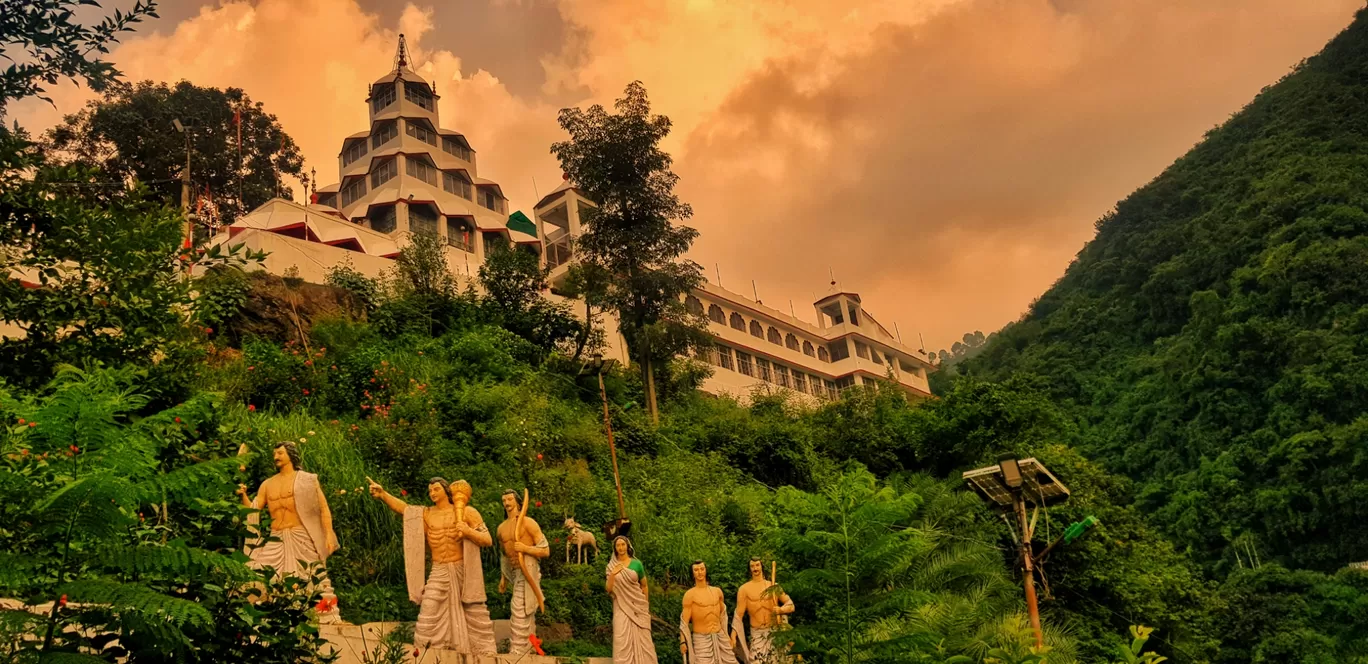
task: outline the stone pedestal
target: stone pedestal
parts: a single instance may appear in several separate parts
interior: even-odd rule
[[[361,625],[345,624],[320,625],[319,630],[333,652],[339,655],[337,664],[365,664],[365,655],[374,651],[383,641],[385,636],[401,624],[396,622],[378,622]],[[429,649],[421,652],[418,658],[407,658],[415,664],[561,664],[570,660],[555,657],[530,655],[519,657],[504,654],[491,656],[473,656],[440,649]],[[509,628],[507,620],[495,620],[494,624],[496,642],[501,646],[509,639]],[[612,657],[590,657],[582,660],[588,664],[612,664]],[[407,647],[412,653],[413,647],[410,643]]]

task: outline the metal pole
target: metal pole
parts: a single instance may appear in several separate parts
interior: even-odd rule
[[[186,140],[186,166],[182,174],[181,203],[181,208],[185,229],[185,247],[191,247],[193,240],[193,228],[190,221],[189,213],[190,191],[191,146],[188,128],[185,132]]]
[[[603,402],[605,426],[612,462],[621,520],[626,518],[623,498],[613,435],[611,426],[608,402],[602,374],[602,366],[598,373],[598,381]]]
[[[1033,570],[1034,566],[1031,550],[1031,534],[1024,499],[1021,492],[1017,491],[1013,493],[1014,501],[1014,508],[1021,528],[1022,536],[1020,547],[1023,565],[1024,583],[1026,600],[1031,626],[1034,633],[1037,648],[1043,648],[1043,636],[1038,609],[1037,596],[1035,591]]]

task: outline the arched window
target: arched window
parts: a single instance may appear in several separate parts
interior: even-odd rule
[[[800,349],[798,341],[795,335],[788,333],[785,338],[785,346],[789,349],[796,351]]]
[[[767,339],[771,343],[782,346],[783,342],[781,334],[775,327],[769,327]]]
[[[810,356],[814,356],[815,351],[813,345],[808,341],[804,341],[803,344],[802,351],[805,355]]]
[[[717,304],[710,304],[708,311],[708,316],[711,321],[720,324],[726,324],[726,317],[722,309]]]
[[[823,362],[829,362],[829,355],[827,349],[824,347],[818,347],[817,349],[818,359]]]
[[[702,316],[703,312],[702,302],[696,297],[691,295],[687,297],[685,302],[688,313]]]
[[[733,312],[730,316],[729,321],[730,327],[739,331],[745,331],[746,328],[744,320],[738,313]]]
[[[764,338],[764,329],[758,321],[751,320],[749,328],[750,334],[758,338]]]

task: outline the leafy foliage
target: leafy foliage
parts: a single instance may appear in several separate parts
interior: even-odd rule
[[[534,253],[514,248],[506,248],[495,246],[479,269],[479,280],[487,295],[481,300],[489,318],[500,323],[502,327],[539,346],[549,350],[580,333],[581,327],[570,313],[568,304],[550,302],[541,295],[548,287],[547,280],[550,270],[541,266],[539,256]]]
[[[248,604],[248,583],[259,580],[238,550],[242,535],[239,509],[228,500],[238,465],[231,446],[216,438],[212,399],[133,419],[148,401],[130,390],[137,378],[131,371],[65,369],[59,373],[46,397],[19,399],[0,391],[0,502],[0,550],[6,551],[5,573],[0,575],[0,594],[34,604],[52,603],[40,625],[31,621],[28,630],[39,633],[39,640],[19,640],[9,646],[19,661],[59,653],[128,657],[127,661],[220,661],[219,654],[261,652],[249,642],[272,640],[291,658],[311,658],[317,649],[317,634],[299,630],[309,616],[285,610],[287,605],[311,606],[309,595],[281,591],[271,622],[249,617],[268,608]],[[194,461],[180,450],[195,448],[216,460]],[[294,634],[294,640],[279,638],[278,629]],[[186,445],[187,436],[201,443]]]
[[[681,349],[662,342],[681,335],[661,326],[703,328],[701,321],[683,312],[682,296],[703,281],[701,266],[688,259],[680,260],[699,232],[672,222],[689,218],[693,211],[672,192],[679,177],[669,170],[673,159],[658,146],[672,126],[667,116],[651,116],[646,91],[641,82],[632,82],[615,105],[617,113],[611,114],[598,104],[585,111],[574,107],[560,111],[559,123],[571,139],[556,143],[551,148],[571,181],[596,203],[586,213],[584,233],[576,240],[579,261],[597,265],[612,278],[581,279],[580,287],[594,290],[590,297],[618,314],[623,336],[641,359],[649,409],[654,416],[656,401],[652,372],[655,364],[679,354]]]
[[[1002,626],[1018,609],[1018,594],[1003,565],[1002,554],[993,546],[971,540],[961,540],[933,525],[935,505],[928,506],[920,494],[881,485],[865,470],[844,473],[814,495],[784,488],[775,495],[775,520],[766,533],[778,557],[794,572],[786,588],[805,613],[791,632],[796,652],[817,655],[824,661],[926,662],[934,655],[966,654],[978,660],[994,648],[1021,646],[1023,633]]]
[[[1314,598],[1321,575],[1362,560],[1368,543],[1365,419],[1368,315],[1364,261],[1368,253],[1368,127],[1363,72],[1368,65],[1368,13],[1363,12],[1317,56],[1305,61],[1097,223],[1097,233],[1057,283],[979,353],[956,366],[959,372],[993,381],[1030,373],[1079,428],[1070,443],[1105,467],[1132,479],[1136,510],[1211,576],[1224,582],[1196,605],[1212,607],[1207,615],[1162,626],[1186,650],[1220,661],[1296,662],[1362,661],[1361,635],[1344,629],[1346,618]],[[1190,641],[1181,624],[1218,621],[1219,649]],[[1362,602],[1362,591],[1351,586],[1336,587],[1344,605]],[[1085,587],[1102,577],[1085,573],[1058,587]],[[1165,579],[1173,567],[1149,570],[1151,579]],[[1187,572],[1157,584],[1173,589]]]
[[[17,136],[0,136],[0,267],[22,278],[0,280],[0,320],[20,327],[25,335],[0,341],[0,378],[31,387],[46,383],[58,364],[94,361],[151,365],[158,358],[184,359],[188,331],[186,311],[194,309],[190,283],[180,273],[195,266],[243,264],[263,258],[259,252],[243,251],[240,246],[194,254],[180,248],[181,222],[172,212],[147,198],[144,190],[78,196],[79,184],[99,177],[96,173],[76,167],[52,167]]]
[[[200,87],[184,80],[173,86],[146,81],[135,84],[116,83],[78,113],[66,116],[63,122],[46,133],[45,144],[61,162],[95,167],[110,179],[142,181],[157,199],[171,206],[179,206],[188,137],[193,201],[205,196],[210,202],[225,225],[274,197],[291,197],[290,188],[284,184],[283,176],[307,179],[298,145],[285,132],[276,118],[238,88],[221,89]],[[189,136],[176,131],[171,121],[179,119]],[[241,151],[237,148],[240,128]]]
[[[106,54],[122,33],[130,31],[145,18],[157,18],[155,0],[139,0],[128,12],[118,10],[95,25],[85,25],[74,21],[77,7],[91,3],[84,0],[26,0],[19,2],[6,2],[0,16],[0,55],[11,63],[0,75],[0,118],[4,117],[9,101],[32,97],[51,102],[45,95],[45,86],[55,84],[62,78],[85,83],[97,92],[103,91],[119,74],[111,64],[90,54]],[[9,49],[16,45],[18,53]]]

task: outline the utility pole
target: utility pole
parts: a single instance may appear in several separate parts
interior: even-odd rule
[[[1010,512],[1017,523],[1012,525],[1012,519],[1005,519],[1013,530],[1020,529],[1020,536],[1017,540],[1023,571],[1025,597],[1036,649],[1043,649],[1044,643],[1034,577],[1038,562],[1032,553],[1032,525],[1027,515],[1027,502],[1032,503],[1038,511],[1048,505],[1066,501],[1070,491],[1053,476],[1045,466],[1034,458],[1019,460],[1013,454],[1004,454],[999,458],[998,465],[964,472],[962,476],[966,483],[988,502]],[[1070,531],[1078,530],[1072,537],[1079,535],[1091,525],[1070,526]]]
[[[177,131],[185,136],[186,154],[186,164],[181,177],[181,209],[185,230],[184,247],[188,249],[193,245],[193,228],[191,224],[189,212],[190,197],[191,147],[190,134],[184,125],[177,119],[173,119],[173,125]]]
[[[1023,577],[1028,613],[1037,648],[1043,647],[1043,636],[1039,613],[1037,597],[1034,580],[1034,565],[1031,546],[1032,532],[1028,518],[1025,501],[1019,485],[1012,490],[1015,515],[1018,519],[1021,532],[1021,536],[1019,548],[1023,566]]]

